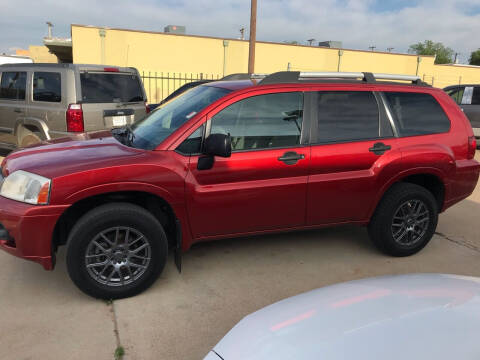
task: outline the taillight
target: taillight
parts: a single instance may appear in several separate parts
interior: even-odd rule
[[[151,110],[150,109],[147,102],[145,102],[145,109],[147,114],[150,113]]]
[[[118,68],[110,67],[105,67],[104,70],[106,72],[119,72],[119,69]]]
[[[476,145],[476,140],[474,136],[472,136],[468,138],[468,159],[473,159],[475,156],[477,144]]]
[[[83,112],[81,104],[70,104],[68,107],[66,114],[66,118],[67,130],[69,132],[84,132],[84,125]]]

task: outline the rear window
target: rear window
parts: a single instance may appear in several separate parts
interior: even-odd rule
[[[117,102],[121,103],[128,102],[139,102],[144,100],[142,88],[140,80],[136,75],[132,74],[104,73],[89,73],[85,72],[80,74],[82,98],[82,103],[108,103]]]
[[[389,104],[391,112],[396,122],[398,130],[400,136],[409,136],[431,134],[448,132],[450,128],[450,121],[439,104],[434,97],[429,94],[419,93],[386,92],[385,95]]]
[[[50,72],[35,72],[33,78],[33,101],[52,102],[61,102],[61,77],[60,73]]]
[[[0,99],[17,100],[25,100],[26,78],[26,72],[3,72],[1,76],[0,87]]]

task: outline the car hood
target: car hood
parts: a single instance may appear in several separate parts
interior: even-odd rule
[[[480,279],[450,275],[428,274],[400,275],[360,280],[322,288],[275,303],[244,318],[215,346],[209,357],[214,358],[215,353],[225,360],[263,360],[267,359],[286,360],[320,359],[324,360],[341,359],[463,359],[480,359]]]
[[[11,173],[17,170],[22,170],[31,172],[49,178],[53,178],[75,172],[91,169],[97,166],[111,166],[120,165],[132,161],[132,157],[141,157],[145,156],[147,151],[128,147],[120,143],[113,137],[109,131],[101,131],[103,132],[86,133],[40,143],[40,144],[14,151],[4,160],[3,167],[4,173]]]

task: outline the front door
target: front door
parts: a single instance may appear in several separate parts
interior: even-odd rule
[[[312,135],[311,174],[309,180],[307,196],[307,225],[318,225],[360,221],[366,218],[382,183],[379,174],[383,164],[392,163],[391,159],[396,157],[400,158],[391,126],[379,95],[371,91],[321,91],[313,93],[315,106]]]
[[[480,137],[480,87],[466,86],[463,95],[461,103],[461,107],[469,120],[474,131],[476,137]]]
[[[232,135],[232,155],[228,158],[216,157],[213,167],[208,170],[197,170],[199,156],[192,156],[186,181],[187,208],[194,237],[198,239],[211,237],[299,227],[305,224],[306,189],[310,157],[310,149],[308,145],[308,128],[305,124],[303,113],[304,93],[296,91],[278,93],[262,94],[242,98],[219,111],[209,115],[206,128],[206,134],[222,133]]]

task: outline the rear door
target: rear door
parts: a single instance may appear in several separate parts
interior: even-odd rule
[[[200,155],[191,156],[186,184],[187,208],[194,237],[201,238],[297,227],[305,225],[305,212],[306,192],[310,154],[308,143],[309,126],[304,116],[304,93],[299,91],[250,95],[211,115],[206,127],[208,133],[217,133],[232,134],[232,155],[228,158],[216,157],[213,168],[201,171],[197,167]],[[198,130],[190,140],[197,143]],[[180,149],[189,147],[181,144]]]
[[[470,121],[476,137],[480,137],[480,86],[466,86],[463,94],[461,103],[460,105],[463,110]]]
[[[390,163],[390,159],[400,158],[391,124],[381,100],[381,94],[364,89],[348,91],[316,91],[312,93],[314,106],[312,136],[311,169],[307,193],[307,225],[332,224],[365,220],[378,192],[381,181],[378,170],[382,168],[382,163]]]
[[[141,80],[136,71],[121,71],[116,68],[105,68],[106,72],[96,69],[81,70],[79,75],[81,96],[80,101],[82,105],[84,119],[85,131],[89,131],[107,129],[124,126],[140,119],[146,115],[145,104],[145,96],[143,86]]]
[[[16,143],[16,140],[14,134],[14,128],[16,123],[23,120],[26,116],[26,99],[27,77],[27,71],[10,71],[6,70],[1,73],[0,84],[0,143],[7,144],[10,146]]]

